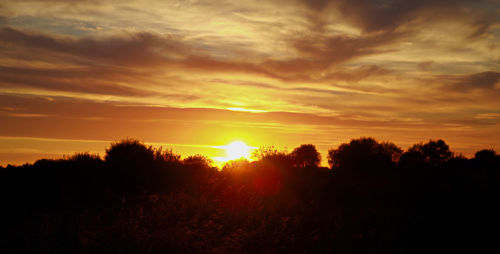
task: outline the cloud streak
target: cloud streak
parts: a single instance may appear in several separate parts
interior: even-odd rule
[[[61,135],[65,130],[75,128],[81,132],[79,139],[112,139],[116,136],[139,135],[153,141],[182,144],[199,141],[206,144],[231,136],[254,136],[261,141],[268,139],[278,143],[286,143],[287,138],[296,143],[317,141],[323,145],[350,137],[374,135],[407,144],[414,132],[416,141],[433,138],[433,128],[446,140],[448,136],[461,147],[471,147],[474,141],[498,148],[499,144],[490,142],[494,128],[498,127],[500,67],[500,4],[496,1],[407,0],[371,1],[367,0],[225,1],[139,1],[133,0],[114,2],[93,0],[92,1],[55,1],[13,1],[1,3],[0,12],[0,97],[0,116],[5,124],[0,131],[2,136],[48,136],[69,139],[76,138],[74,132]],[[208,137],[202,126],[210,131],[222,126],[218,137]],[[115,134],[102,131],[111,124],[116,128]],[[29,130],[21,126],[40,125],[40,130]],[[226,110],[237,107],[241,112]]]

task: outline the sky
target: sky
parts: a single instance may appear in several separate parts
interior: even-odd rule
[[[114,1],[82,0],[0,1],[0,165],[21,164],[43,158],[58,158],[78,152],[103,153],[110,143],[126,138],[136,138],[150,145],[168,147],[184,157],[198,153],[212,157],[223,156],[224,151],[217,147],[239,139],[252,147],[272,145],[290,150],[302,144],[314,144],[322,154],[326,165],[326,151],[357,137],[373,137],[380,141],[391,141],[405,149],[413,144],[443,138],[453,151],[469,157],[482,148],[500,150],[500,2],[492,0],[298,0],[234,1],[218,0],[202,1],[126,0]]]

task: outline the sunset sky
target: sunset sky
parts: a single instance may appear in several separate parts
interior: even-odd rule
[[[482,148],[500,150],[500,2],[496,0],[472,1],[448,0],[334,0],[198,1],[91,0],[71,1],[67,0],[19,1],[0,0],[0,165],[20,164],[42,158],[58,158],[78,152],[104,153],[110,142],[126,138],[136,138],[150,145],[169,147],[184,157],[196,153],[214,157],[223,155],[224,150],[216,147],[238,140],[255,147],[270,145],[292,149],[303,143],[312,143],[321,151],[325,165],[326,151],[354,138],[370,136],[380,141],[391,141],[405,149],[418,142],[441,138],[447,142],[452,150],[470,156]]]

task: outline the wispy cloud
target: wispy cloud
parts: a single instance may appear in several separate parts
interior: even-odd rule
[[[184,1],[146,1],[130,0],[117,2],[93,0],[79,1],[43,0],[1,2],[0,7],[0,116],[7,124],[0,126],[0,135],[8,136],[53,137],[68,139],[108,139],[138,135],[150,140],[176,144],[201,143],[208,144],[217,140],[206,133],[221,125],[219,138],[250,133],[260,140],[268,139],[278,143],[288,140],[309,142],[306,137],[326,145],[317,135],[335,143],[350,135],[398,135],[400,142],[409,142],[411,136],[418,141],[432,136],[431,130],[451,138],[463,148],[468,141],[488,143],[498,121],[500,87],[500,21],[498,1],[404,0],[379,1],[361,0]],[[20,127],[37,125],[37,130]],[[105,131],[108,126],[115,128],[114,132]]]

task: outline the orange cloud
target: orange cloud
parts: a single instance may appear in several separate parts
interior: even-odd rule
[[[337,143],[353,137],[374,135],[380,139],[393,140],[403,145],[433,138],[443,138],[463,151],[470,152],[480,144],[486,147],[498,147],[498,136],[499,86],[500,33],[499,4],[494,1],[399,1],[338,0],[254,1],[151,1],[147,4],[135,0],[113,3],[98,0],[73,2],[62,1],[13,1],[1,3],[0,12],[0,121],[0,137],[43,137],[73,140],[112,140],[132,136],[155,142],[192,145],[198,142],[209,145],[238,136],[253,137],[255,142],[280,144],[293,146],[302,142],[318,144],[324,151]]]

